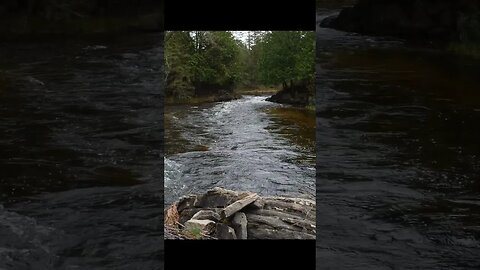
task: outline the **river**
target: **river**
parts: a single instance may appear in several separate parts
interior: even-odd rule
[[[159,34],[142,34],[133,36],[113,37],[95,37],[79,39],[32,41],[0,43],[0,103],[0,250],[0,269],[163,269],[163,99],[162,94],[163,36]]]
[[[322,269],[480,269],[480,145],[477,140],[480,136],[480,91],[479,62],[466,57],[456,56],[437,49],[435,44],[422,44],[386,37],[373,37],[321,28],[317,25],[317,134],[317,268]],[[332,1],[321,1],[317,9],[317,24],[324,18],[339,11],[341,5]]]
[[[277,195],[301,197],[315,199],[315,123],[314,114],[303,109],[269,102],[265,100],[268,96],[245,96],[236,100],[199,105],[175,106],[167,106],[165,112],[165,140],[166,144],[165,177],[165,201],[167,205],[186,194],[202,192],[217,186],[235,190],[255,191],[261,195]]]

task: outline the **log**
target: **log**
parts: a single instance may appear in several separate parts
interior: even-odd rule
[[[241,210],[248,205],[252,203],[258,198],[258,194],[251,194],[242,199],[238,200],[224,208],[222,212],[221,213],[221,217],[223,218],[227,218],[231,216],[237,212]]]
[[[178,210],[179,202],[172,205],[170,211],[165,211],[175,218],[175,212],[173,208],[177,206],[181,227],[185,226],[185,222],[190,219],[209,219],[215,222],[215,231],[203,236],[209,239],[215,236],[220,239],[316,239],[316,206],[315,201],[301,198],[277,197],[261,197],[254,193],[233,191],[220,188],[215,188],[204,193],[181,198],[182,211]],[[177,236],[173,234],[166,234],[166,240]],[[176,218],[164,220],[170,225]],[[216,214],[221,215],[218,221]],[[245,214],[245,220],[241,217]],[[246,227],[245,232],[242,228]],[[197,214],[197,218],[193,218]]]

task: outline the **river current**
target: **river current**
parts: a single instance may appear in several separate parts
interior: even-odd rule
[[[343,32],[318,26],[322,19],[338,12],[341,6],[332,1],[324,1],[317,8],[317,134],[317,266],[321,269],[478,269],[480,265],[480,158],[480,128],[480,95],[478,91],[480,63],[467,57],[452,55],[437,48],[436,44],[417,44],[389,37],[375,37]]]
[[[0,50],[0,134],[0,269],[163,269],[163,105],[162,90],[163,36],[159,34],[144,34],[133,36],[92,38],[0,43]]]

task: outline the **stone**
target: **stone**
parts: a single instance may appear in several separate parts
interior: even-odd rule
[[[195,195],[191,195],[189,196],[183,197],[178,201],[177,208],[178,212],[182,212],[184,209],[193,208],[197,200],[197,196]]]
[[[221,218],[227,218],[231,216],[237,212],[241,210],[248,205],[252,203],[258,198],[258,194],[251,194],[242,199],[238,200],[224,208],[222,212],[221,213]]]
[[[234,216],[232,222],[232,226],[235,231],[238,240],[239,239],[246,239],[248,238],[247,233],[247,218],[244,212],[236,212]]]
[[[211,220],[217,222],[221,221],[220,220],[220,215],[214,211],[212,210],[201,210],[192,216],[192,219],[201,220]]]
[[[227,225],[222,223],[217,223],[216,226],[216,238],[219,239],[237,239],[235,232],[235,230]]]
[[[182,197],[183,210],[177,212],[180,216],[180,224],[176,227],[166,225],[173,224],[177,217],[174,208],[165,211],[169,217],[165,217],[165,227],[169,233],[165,233],[166,239],[177,239],[183,235],[187,239],[197,238],[198,239],[215,237],[221,239],[316,239],[316,202],[312,199],[272,196],[260,197],[256,194],[251,192],[238,192],[217,188],[196,196]],[[199,202],[203,200],[206,205],[217,205],[227,203],[224,207],[199,207]],[[195,235],[184,230],[185,226],[194,231]],[[209,220],[204,225],[201,220]],[[180,202],[176,202],[177,209]],[[195,227],[202,225],[207,227]]]
[[[183,224],[187,221],[191,219],[196,213],[202,210],[203,209],[197,208],[190,208],[188,209],[184,209],[181,213],[180,211],[180,216],[179,221],[182,225]]]
[[[341,30],[373,35],[379,35],[398,36],[406,38],[426,40],[465,41],[476,42],[480,41],[480,31],[478,27],[478,11],[480,7],[480,1],[424,0],[413,1],[399,0],[358,0],[354,6],[345,8],[337,15],[325,18],[321,23],[321,27],[329,27]]]
[[[256,209],[263,209],[265,205],[265,201],[261,198],[256,198],[258,199],[254,201],[250,206],[251,208]]]
[[[185,222],[185,225],[184,230],[190,234],[193,234],[194,237],[199,238],[203,235],[200,234],[204,234],[207,235],[213,232],[215,228],[215,222],[211,220],[198,220],[192,219]]]
[[[216,187],[216,188],[209,190],[203,195],[198,198],[194,205],[195,207],[204,208],[216,208],[218,207],[223,208],[233,202],[237,200],[239,195],[237,192]]]

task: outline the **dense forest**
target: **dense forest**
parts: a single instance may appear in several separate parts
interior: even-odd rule
[[[294,89],[295,94],[289,96],[290,100],[285,100],[285,103],[297,103],[302,105],[313,104],[314,75],[315,36],[315,32],[293,31],[254,31],[242,32],[243,38],[239,38],[239,32],[219,31],[180,31],[176,32],[167,32],[165,38],[165,55],[167,88],[166,93],[168,102],[189,102],[198,98],[215,97],[214,100],[226,100],[234,98],[241,89],[256,89],[268,87],[285,90]],[[301,95],[303,101],[292,100]]]

